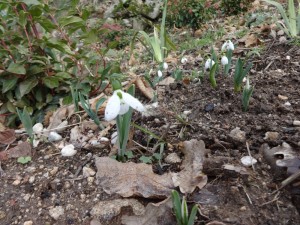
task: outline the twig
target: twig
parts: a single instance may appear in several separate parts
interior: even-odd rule
[[[247,197],[250,204],[253,205],[252,201],[250,197],[246,191],[245,187],[243,186],[242,186],[245,193]]]
[[[251,165],[254,172],[255,172],[255,169],[253,163],[253,159],[251,155],[251,152],[250,151],[248,142],[246,142],[246,145],[248,153],[251,159]]]
[[[273,200],[266,202],[258,206],[260,207],[264,206],[268,204],[270,204],[278,200],[279,199],[278,195],[281,193],[277,193]]]
[[[281,188],[280,186],[279,190],[283,188],[294,181],[299,177],[300,177],[300,169],[299,171],[293,174],[283,181],[281,183]]]

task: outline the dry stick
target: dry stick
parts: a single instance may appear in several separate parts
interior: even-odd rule
[[[253,159],[251,155],[251,152],[250,151],[248,142],[246,142],[246,145],[248,153],[251,159],[251,165],[254,172],[255,172],[255,170],[252,160],[253,162]]]
[[[283,188],[294,181],[299,177],[300,177],[300,169],[299,171],[288,177],[288,178],[281,182],[281,188],[280,186],[279,190]]]

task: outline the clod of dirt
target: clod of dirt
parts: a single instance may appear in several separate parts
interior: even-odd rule
[[[97,168],[97,172],[96,176],[100,187],[108,194],[112,194],[116,193],[124,197],[137,196],[142,196],[146,198],[163,198],[170,195],[171,191],[174,187],[171,177],[170,173],[159,175],[153,173],[151,165],[141,163],[137,164],[131,162],[127,163],[121,163],[115,160],[108,157],[95,157],[95,164]]]
[[[130,216],[124,215],[122,218],[122,224],[129,225],[142,225],[140,224],[147,225],[163,225],[176,224],[175,219],[172,212],[172,202],[170,196],[169,198],[163,201],[156,204],[150,203],[146,206],[145,212],[141,215],[137,216]]]
[[[92,209],[91,211],[91,215],[100,220],[110,220],[121,213],[122,208],[127,207],[133,208],[132,209],[134,214],[137,215],[142,215],[145,211],[145,210],[144,206],[135,199],[114,199],[116,200],[101,201],[96,204]]]
[[[181,161],[180,157],[175,153],[172,153],[167,156],[166,157],[164,160],[165,162],[171,164],[180,163]]]
[[[183,142],[183,147],[181,150],[184,154],[184,159],[181,167],[184,168],[178,173],[172,173],[172,179],[175,186],[179,186],[181,193],[192,193],[195,189],[197,187],[200,189],[206,185],[207,181],[207,176],[202,173],[203,167],[203,162],[205,157],[210,150],[205,148],[205,144],[202,140],[198,141],[194,139]]]
[[[277,132],[266,132],[265,135],[264,139],[266,140],[275,141],[278,139],[279,135],[279,133]]]
[[[237,142],[244,143],[246,140],[246,134],[243,130],[242,132],[239,127],[234,128],[233,130],[231,130],[229,135],[233,140]]]

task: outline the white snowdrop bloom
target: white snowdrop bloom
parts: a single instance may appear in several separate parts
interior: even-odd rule
[[[40,134],[43,130],[43,125],[40,123],[36,123],[32,128],[34,133],[36,134]]]
[[[74,145],[70,144],[62,148],[61,153],[61,155],[65,157],[69,157],[74,156],[77,152],[78,151],[74,149]]]
[[[59,141],[62,140],[62,136],[56,132],[50,132],[48,136],[48,140],[51,142]]]
[[[162,77],[163,75],[162,71],[160,70],[159,69],[157,73],[158,77]]]
[[[110,121],[114,119],[119,115],[123,115],[128,112],[130,106],[131,107],[140,112],[144,112],[144,107],[142,103],[137,99],[131,95],[122,91],[123,90],[116,90],[108,101],[107,104],[105,111],[105,120]]]
[[[187,61],[188,61],[186,57],[183,57],[181,60],[182,65],[183,64],[187,63]]]
[[[234,44],[229,40],[227,40],[222,46],[221,50],[223,51],[232,50],[233,52],[234,48]]]
[[[208,61],[205,62],[205,70],[209,69],[213,68],[211,67],[216,63],[211,59],[210,58],[206,60]]]
[[[222,56],[221,60],[221,64],[224,65],[224,66],[228,64],[228,58],[226,56]]]
[[[168,69],[168,65],[165,61],[163,64],[163,67],[166,71]]]

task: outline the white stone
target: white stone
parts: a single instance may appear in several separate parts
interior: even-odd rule
[[[70,144],[68,145],[66,145],[61,151],[62,156],[66,157],[70,157],[75,155],[77,152],[78,151],[74,149],[74,145]]]
[[[296,120],[294,120],[293,123],[294,126],[300,126],[300,121]]]
[[[64,208],[61,206],[57,206],[49,210],[49,214],[53,219],[58,220],[59,217],[63,215],[64,215]]]
[[[26,221],[22,224],[25,225],[33,225],[33,221]]]
[[[83,167],[83,177],[86,178],[93,176],[97,173],[92,169],[88,167]]]
[[[40,123],[36,123],[32,128],[33,132],[36,134],[40,134],[43,130],[43,125]]]
[[[250,156],[245,156],[241,158],[241,161],[243,165],[248,167],[257,163],[257,160],[254,158]]]
[[[54,142],[62,140],[62,136],[56,132],[52,132],[54,131],[50,132],[48,136],[48,140],[51,142]]]
[[[34,174],[32,177],[31,175],[28,182],[32,184],[33,182],[34,184],[35,178]]]

